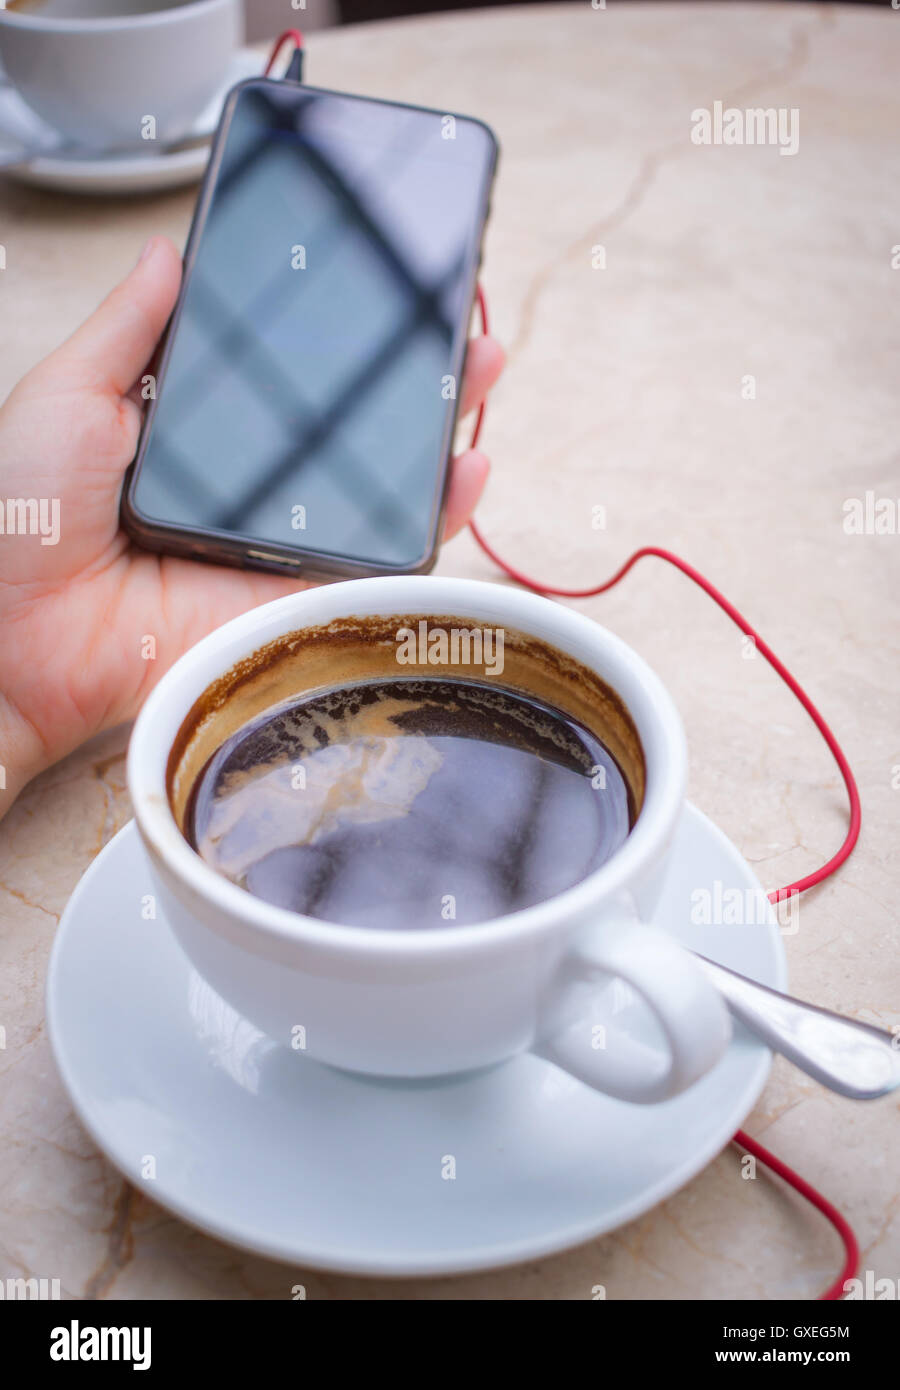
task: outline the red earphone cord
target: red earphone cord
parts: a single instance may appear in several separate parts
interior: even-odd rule
[[[637,549],[609,579],[599,585],[582,589],[563,589],[538,582],[504,561],[488,543],[473,519],[469,525],[476,542],[494,563],[516,582],[540,594],[566,598],[584,598],[604,593],[621,581],[638,561],[647,556],[654,556],[676,567],[709,595],[754,644],[792,692],[818,728],[839,768],[847,791],[850,811],[849,827],[843,843],[831,859],[819,869],[799,880],[769,894],[769,898],[776,903],[791,895],[799,893],[829,877],[848,858],[856,843],[860,829],[860,802],[855,780],[846,758],[829,726],[799,684],[737,609],[706,579],[692,566],[668,550],[650,546]],[[844,1281],[854,1276],[859,1264],[859,1250],[853,1231],[839,1211],[800,1176],[743,1131],[739,1131],[732,1141],[772,1170],[821,1212],[833,1225],[841,1237],[845,1251],[844,1267],[835,1282],[820,1296],[820,1300],[837,1300],[843,1295]],[[298,29],[283,31],[274,44],[264,74],[269,74],[284,43],[290,39],[296,49],[303,50],[303,36]],[[483,334],[488,334],[488,312],[483,290],[479,285],[477,293]],[[472,448],[479,439],[486,407],[482,402],[478,412],[471,439]]]
[[[290,40],[297,51],[303,53],[305,41],[302,33],[299,29],[291,28],[282,32],[273,43],[267,63],[264,69],[263,76],[269,76],[280,52],[286,41]]]

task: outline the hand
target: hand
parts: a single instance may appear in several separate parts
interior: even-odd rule
[[[298,580],[223,568],[135,549],[118,525],[122,478],[135,453],[141,419],[136,386],[173,308],[181,278],[181,259],[171,242],[159,236],[149,241],[136,267],[74,335],[22,379],[0,411],[0,508],[10,499],[59,499],[59,543],[47,544],[6,519],[0,553],[0,760],[6,772],[6,793],[0,793],[0,810],[6,809],[25,782],[97,732],[133,718],[151,687],[180,654],[217,626],[252,607],[309,586]],[[471,449],[453,460],[445,536],[450,538],[466,523],[483,490],[489,462]],[[481,337],[470,344],[461,400],[462,413],[478,406],[503,369],[503,351],[495,341]],[[146,637],[155,639],[155,659],[145,660]]]

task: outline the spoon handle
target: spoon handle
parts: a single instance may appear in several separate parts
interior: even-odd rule
[[[698,954],[697,958],[723,996],[732,1014],[767,1044],[825,1086],[838,1093],[856,1099],[875,1099],[900,1086],[900,1036],[799,1000],[751,980]]]

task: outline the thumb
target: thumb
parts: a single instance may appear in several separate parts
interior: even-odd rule
[[[64,382],[67,388],[95,390],[121,397],[128,392],[151,357],[174,306],[181,280],[181,259],[173,243],[165,236],[154,236],[147,242],[135,267],[125,279],[113,289],[95,312],[41,365],[53,372],[57,388]]]

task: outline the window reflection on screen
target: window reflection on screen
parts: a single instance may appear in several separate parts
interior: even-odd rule
[[[237,98],[227,144],[168,360],[165,364],[134,501],[150,520],[226,532],[390,566],[422,560],[433,522],[441,459],[456,406],[447,380],[459,362],[480,227],[479,216],[492,157],[492,137],[478,123],[436,114],[270,84],[244,89]]]

